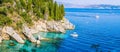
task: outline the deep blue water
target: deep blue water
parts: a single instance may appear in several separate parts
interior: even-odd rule
[[[41,32],[34,35],[36,37],[38,35],[40,35],[49,39],[50,40],[41,41],[41,45],[37,45],[33,43],[31,43],[28,41],[27,40],[25,44],[18,44],[17,42],[15,46],[10,46],[8,41],[3,41],[6,42],[2,45],[6,45],[2,47],[1,46],[2,50],[10,50],[9,52],[11,51],[12,52],[97,52],[95,51],[101,52],[99,51],[104,52],[120,52],[120,15],[119,10],[111,10],[116,12],[109,12],[109,10],[107,10],[107,12],[103,10],[93,11],[89,10],[83,11],[85,12],[81,11],[83,12],[79,11],[77,12],[73,11],[76,9],[71,9],[66,11],[66,15],[65,17],[70,20],[70,22],[74,24],[76,26],[74,30],[67,30],[65,34],[57,33],[53,33],[51,32],[47,33]],[[69,35],[73,33],[74,32],[76,32],[80,35],[76,38],[75,38]],[[99,16],[99,19],[96,19],[96,15]],[[2,52],[4,51],[0,51]],[[6,48],[3,48],[4,47]]]
[[[107,51],[116,52],[120,52],[120,13],[118,11],[120,10],[111,10],[115,12],[109,12],[109,10],[103,11],[105,10],[92,11],[92,8],[91,10],[87,10],[83,12],[82,10],[82,12],[78,11],[79,12],[74,11],[74,8],[73,11],[71,11],[72,9],[71,10],[67,10],[66,15],[65,17],[71,21],[76,27],[74,30],[70,31],[67,32],[68,37],[63,41],[61,45],[60,52],[96,52],[97,49],[98,51],[98,52],[102,51],[103,52],[109,52]],[[69,35],[74,32],[76,32],[80,35],[79,36],[78,38],[74,38]],[[99,19],[96,19],[96,15],[99,16]],[[100,45],[98,46],[95,48],[93,48],[97,45]],[[102,12],[104,13],[101,13]]]
[[[65,8],[65,11],[68,12],[85,12],[98,13],[120,13],[120,9],[102,9],[90,8]]]

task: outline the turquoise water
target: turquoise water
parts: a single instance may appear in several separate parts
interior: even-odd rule
[[[67,30],[65,34],[57,33],[47,33],[41,32],[34,35],[36,38],[38,34],[39,35],[40,35],[49,39],[50,40],[41,41],[41,45],[37,45],[26,40],[26,43],[24,44],[18,44],[15,40],[14,43],[15,41],[15,46],[11,46],[9,45],[9,41],[4,41],[4,44],[0,44],[0,52],[3,52],[3,50],[7,52],[120,52],[120,15],[119,10],[115,10],[115,11],[116,12],[111,12],[114,11],[114,10],[105,10],[105,13],[104,10],[99,10],[93,11],[89,10],[79,11],[77,12],[73,10],[75,9],[70,9],[66,11],[66,15],[65,17],[70,20],[70,22],[74,24],[77,27],[73,30]],[[75,38],[69,35],[74,32],[76,32],[80,35],[76,38]],[[96,16],[99,16],[99,19],[96,19]],[[112,11],[110,12],[108,11]]]
[[[56,33],[48,32],[50,33],[39,32],[41,33],[34,34],[34,37],[38,38],[37,37],[38,35],[42,35],[40,36],[50,39],[48,40],[41,41],[41,44],[39,45],[34,44],[36,43],[31,43],[31,42],[27,40],[26,39],[25,44],[20,44],[15,41],[10,40],[10,41],[2,41],[4,42],[0,44],[0,52],[57,52],[60,44],[62,42],[60,41],[64,41],[62,40],[67,36],[65,35],[60,33]],[[14,42],[14,45],[10,45],[10,43],[11,41]]]

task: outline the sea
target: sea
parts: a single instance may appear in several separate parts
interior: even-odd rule
[[[42,40],[40,44],[41,45],[37,45],[34,43],[29,42],[31,41],[25,40],[27,42],[24,44],[20,44],[15,41],[9,40],[11,41],[3,41],[2,45],[1,43],[0,46],[0,52],[120,52],[120,9],[88,9],[72,8],[65,8],[65,18],[67,18],[71,23],[75,25],[75,29],[71,30],[67,30],[65,34],[52,32],[45,33],[47,32],[41,32],[34,34],[34,37],[38,37],[36,36],[41,35],[43,37],[48,38],[48,40]],[[79,35],[77,36],[79,37],[75,37],[70,34],[73,34],[74,32]],[[10,45],[10,42],[14,42],[14,45]]]

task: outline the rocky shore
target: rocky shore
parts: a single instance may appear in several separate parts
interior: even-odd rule
[[[23,23],[22,32],[24,35],[25,39],[27,39],[32,42],[37,42],[37,38],[36,40],[33,35],[34,33],[43,32],[58,32],[65,33],[67,29],[68,30],[76,28],[75,27],[72,23],[68,22],[70,21],[65,18],[62,20],[58,21],[50,20],[52,21],[40,20],[36,22],[34,22],[34,25],[30,27],[25,24],[24,25]],[[25,43],[23,38],[18,32],[18,31],[13,29],[13,27],[7,26],[3,26],[5,27],[0,27],[0,42],[1,44],[2,40],[9,40],[10,38],[10,37],[14,39],[18,42],[21,43]]]

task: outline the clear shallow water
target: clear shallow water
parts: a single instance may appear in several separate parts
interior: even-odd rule
[[[15,46],[9,46],[9,41],[4,41],[4,44],[0,44],[2,45],[0,49],[0,50],[4,50],[5,51],[6,50],[13,52],[97,52],[95,51],[101,52],[99,51],[106,52],[110,51],[113,52],[120,52],[120,13],[106,13],[92,12],[86,11],[88,12],[73,12],[73,11],[71,12],[67,11],[65,17],[71,21],[69,22],[71,22],[77,27],[73,30],[68,30],[65,35],[58,33],[39,33],[34,35],[36,38],[38,34],[39,35],[43,35],[41,36],[51,39],[48,41],[43,41],[42,40],[41,45],[37,45],[33,43],[31,43],[28,41],[27,40],[25,44],[18,44],[17,41]],[[69,35],[74,32],[76,32],[80,35],[76,38],[74,38]],[[96,15],[100,16],[100,18],[98,19],[96,19]],[[2,52],[4,52],[2,51],[0,51]]]
[[[39,45],[37,45],[34,43],[29,42],[31,41],[25,40],[25,44],[20,44],[15,41],[12,41],[13,40],[10,41],[2,41],[4,42],[0,44],[0,52],[57,52],[60,44],[62,40],[67,36],[60,33],[56,33],[48,32],[50,33],[39,32],[41,33],[34,34],[34,38],[35,36],[37,40],[37,36],[40,35],[43,37],[50,39],[48,40],[41,41],[41,44]],[[10,43],[11,41],[14,42],[14,45],[12,46],[11,47]]]

